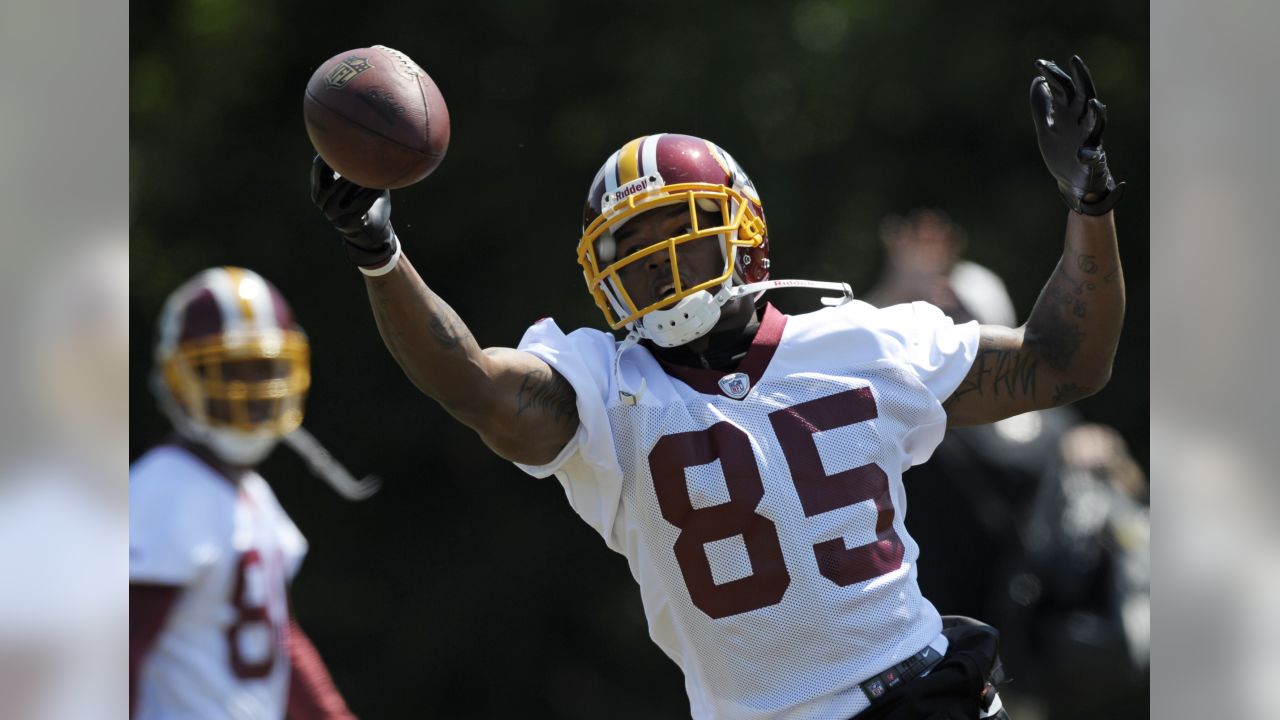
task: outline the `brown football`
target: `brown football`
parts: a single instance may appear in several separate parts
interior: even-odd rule
[[[436,84],[412,59],[398,51],[379,45],[339,53],[321,65],[310,78],[304,98],[304,121],[312,144],[327,163],[342,176],[363,187],[390,189],[401,188],[422,180],[438,166],[446,152],[450,136],[450,124],[446,104]]]

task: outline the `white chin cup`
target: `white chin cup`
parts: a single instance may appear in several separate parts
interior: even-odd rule
[[[235,465],[256,465],[266,458],[279,442],[279,438],[272,435],[243,433],[235,431],[209,428],[199,439],[225,462]]]
[[[720,319],[721,305],[710,292],[703,290],[686,297],[668,309],[652,311],[638,321],[640,334],[662,347],[678,347],[704,335],[712,329]]]

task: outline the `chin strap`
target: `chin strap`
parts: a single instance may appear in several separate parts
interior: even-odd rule
[[[828,306],[837,306],[845,304],[854,298],[854,294],[848,283],[838,282],[799,280],[767,280],[749,284],[733,286],[727,289],[729,299],[736,297],[774,289],[801,287],[807,288],[840,291],[840,296],[827,296],[819,299],[822,304]]]
[[[283,437],[283,441],[303,459],[315,475],[324,480],[345,499],[352,501],[361,501],[370,497],[380,489],[382,482],[377,476],[368,475],[358,480],[353,476],[304,428],[300,426]]]
[[[843,305],[855,298],[849,283],[840,282],[797,280],[768,280],[744,285],[722,287],[716,294],[716,300],[721,306],[730,299],[773,289],[788,288],[806,288],[839,291],[840,296],[826,296],[819,299],[822,304],[831,307]],[[629,350],[636,346],[642,337],[633,329],[618,346],[613,359],[613,375],[618,388],[619,398],[624,405],[635,406],[643,396],[647,388],[646,380],[642,377],[640,386],[635,392],[631,392],[624,383],[620,367],[622,356]]]

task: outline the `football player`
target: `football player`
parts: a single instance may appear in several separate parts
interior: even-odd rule
[[[286,434],[299,428],[310,377],[308,341],[281,294],[258,274],[240,267],[205,269],[174,292],[163,305],[155,354],[154,391],[177,433],[173,440],[149,451],[130,468],[130,715],[139,718],[317,719],[344,720],[352,718],[318,654],[292,617],[286,592],[308,545],[277,501],[268,484],[254,469]]]
[[[1041,60],[1030,94],[1042,155],[1069,208],[1063,256],[1024,327],[958,324],[923,301],[881,309],[848,298],[847,285],[770,279],[769,237],[760,198],[744,171],[727,152],[707,140],[669,133],[635,138],[610,156],[589,186],[578,253],[589,293],[613,330],[627,330],[624,341],[592,328],[565,333],[549,318],[532,325],[516,348],[481,348],[457,314],[429,289],[407,258],[391,226],[389,192],[355,187],[317,158],[312,172],[312,199],[341,234],[347,254],[363,273],[377,324],[387,347],[416,386],[477,432],[494,451],[536,477],[556,476],[575,511],[627,560],[638,583],[653,640],[682,668],[694,718],[866,718],[1003,717],[992,682],[999,675],[994,631],[970,620],[945,621],[917,589],[917,547],[905,530],[902,471],[927,459],[948,426],[984,423],[1085,397],[1106,384],[1121,328],[1125,294],[1111,209],[1121,197],[1101,150],[1105,110],[1079,57],[1068,70]],[[817,312],[788,317],[760,299],[765,290],[792,285],[845,290]]]

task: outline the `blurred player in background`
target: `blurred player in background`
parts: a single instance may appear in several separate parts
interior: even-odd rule
[[[479,434],[493,450],[536,477],[558,476],[574,509],[628,562],[638,583],[652,637],[683,670],[694,718],[1006,718],[993,685],[999,677],[994,630],[964,618],[944,622],[915,582],[917,546],[905,530],[902,471],[927,459],[948,427],[986,423],[1085,397],[1106,384],[1120,331],[1125,296],[1111,208],[1121,199],[1101,148],[1105,113],[1080,58],[1073,58],[1069,73],[1043,60],[1030,92],[1042,156],[1069,207],[1064,254],[1024,328],[955,322],[921,301],[881,310],[847,297],[829,298],[825,310],[789,318],[760,300],[765,289],[797,286],[840,290],[839,283],[770,280],[769,239],[758,194],[742,168],[721,148],[700,138],[667,134],[636,138],[610,157],[590,185],[578,253],[590,292],[612,328],[630,331],[625,341],[589,328],[566,335],[548,318],[530,327],[518,349],[480,347],[455,312],[428,288],[403,253],[390,223],[390,192],[356,187],[317,158],[312,175],[312,199],[343,236],[349,257],[360,267],[383,341],[416,386]],[[534,252],[532,242],[511,252]]]
[[[287,592],[308,545],[255,468],[283,437],[299,427],[310,379],[309,346],[286,301],[274,287],[257,274],[241,267],[205,269],[169,296],[161,314],[155,355],[154,392],[177,432],[173,440],[146,453],[130,469],[130,705],[133,718],[278,718],[344,720],[352,717],[316,651],[292,617]]]
[[[1002,629],[1002,657],[1015,671],[1006,705],[1022,719],[1138,716],[1146,707],[1149,642],[1149,530],[1146,479],[1115,429],[1082,421],[1071,406],[1038,410],[993,423],[948,432],[930,460],[904,474],[911,533],[924,550],[918,562],[922,592],[940,611],[985,618]],[[880,226],[886,260],[881,278],[865,298],[880,307],[918,300],[930,302],[959,323],[973,318],[984,324],[1014,325],[1017,315],[1001,279],[991,271],[962,257],[967,234],[940,209],[916,209],[904,216],[888,216]],[[957,514],[976,521],[956,524]]]

